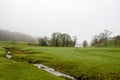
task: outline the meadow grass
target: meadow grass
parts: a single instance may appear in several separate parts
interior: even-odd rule
[[[4,56],[6,54],[6,50],[4,48],[0,47],[0,56]]]
[[[5,57],[0,57],[0,80],[65,80],[65,79],[58,77],[57,77],[42,70],[37,69],[36,67],[27,63],[24,62],[20,63],[22,62],[18,62],[4,58]]]
[[[70,48],[60,47],[39,47],[27,46],[20,45],[16,46],[16,49],[12,50],[13,57],[12,59],[16,61],[24,62],[37,63],[41,63],[46,65],[50,67],[52,67],[59,71],[73,76],[77,79],[80,80],[120,80],[120,48],[85,48],[76,48],[68,47]],[[58,80],[57,78],[56,80]]]
[[[97,79],[106,80],[106,79],[108,80],[112,79],[115,80],[119,80],[120,78],[120,49],[118,48],[72,48],[50,47],[25,47],[27,48],[22,48],[20,49],[26,52],[22,52],[19,54],[14,54],[14,59],[22,61],[28,61],[34,63],[41,63],[49,66],[55,68],[55,69],[64,73],[69,74],[77,78],[78,80],[83,79],[93,80]]]
[[[8,59],[5,57],[6,51],[4,48],[0,47],[0,80],[65,80],[64,78],[58,77],[44,71],[39,69],[31,64],[30,64],[27,62],[20,62]],[[7,44],[2,42],[4,44],[0,44],[0,45],[5,47]],[[9,46],[10,48],[10,45]]]

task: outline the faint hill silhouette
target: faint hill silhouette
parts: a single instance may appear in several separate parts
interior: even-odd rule
[[[13,32],[6,30],[0,29],[0,40],[5,41],[21,41],[30,42],[35,40],[35,38],[29,35],[23,33],[17,32]]]

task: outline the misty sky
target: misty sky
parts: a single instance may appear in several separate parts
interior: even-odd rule
[[[86,40],[90,41],[93,35],[98,34],[104,30],[105,29],[109,30],[113,32],[113,35],[119,35],[120,33],[120,0],[0,0],[0,28],[3,29],[7,30],[20,32],[32,35],[33,36],[48,36],[50,37],[53,32],[57,32],[66,33],[70,34],[71,36],[76,35],[78,38],[78,42],[83,42],[81,41]]]

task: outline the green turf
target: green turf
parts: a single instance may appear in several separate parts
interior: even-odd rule
[[[51,74],[39,69],[31,64],[30,64],[27,62],[20,62],[8,59],[5,57],[6,51],[4,48],[0,47],[0,80],[66,80],[60,77],[57,77]],[[7,46],[5,45],[7,44],[3,45],[1,46]]]
[[[4,56],[6,54],[6,50],[4,48],[0,47],[0,56]]]
[[[109,79],[119,80],[120,78],[120,49],[118,48],[64,48],[46,47],[29,47],[25,48],[22,48],[20,49],[25,51],[25,53],[18,54],[14,54],[14,57],[15,55],[17,59],[20,59],[24,61],[29,61],[33,62],[42,63],[46,65],[47,65],[67,74],[73,75],[75,77],[79,79],[87,79],[91,80],[96,79],[106,80],[104,79],[111,80]]]
[[[7,59],[3,57],[0,57],[0,80],[65,80],[59,77],[54,76],[44,71],[38,69],[34,66],[27,63],[23,63],[10,60]]]
[[[14,44],[15,48],[18,48],[14,50],[13,49],[12,53],[14,57],[12,59],[16,61],[21,64],[22,63],[28,62],[35,63],[41,63],[54,68],[59,71],[64,73],[69,74],[75,77],[79,80],[120,80],[120,48],[85,48],[70,48],[52,47],[36,47],[28,46],[24,45]],[[22,66],[26,65],[24,64],[22,64]],[[24,71],[24,67],[23,66],[23,71]],[[57,78],[56,80],[58,80]],[[12,45],[11,46],[12,48]]]

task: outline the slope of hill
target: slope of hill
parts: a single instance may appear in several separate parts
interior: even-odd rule
[[[5,41],[14,41],[12,40],[18,41],[22,41],[29,42],[34,40],[34,38],[32,36],[28,35],[18,32],[13,32],[5,30],[0,29],[0,40]]]

